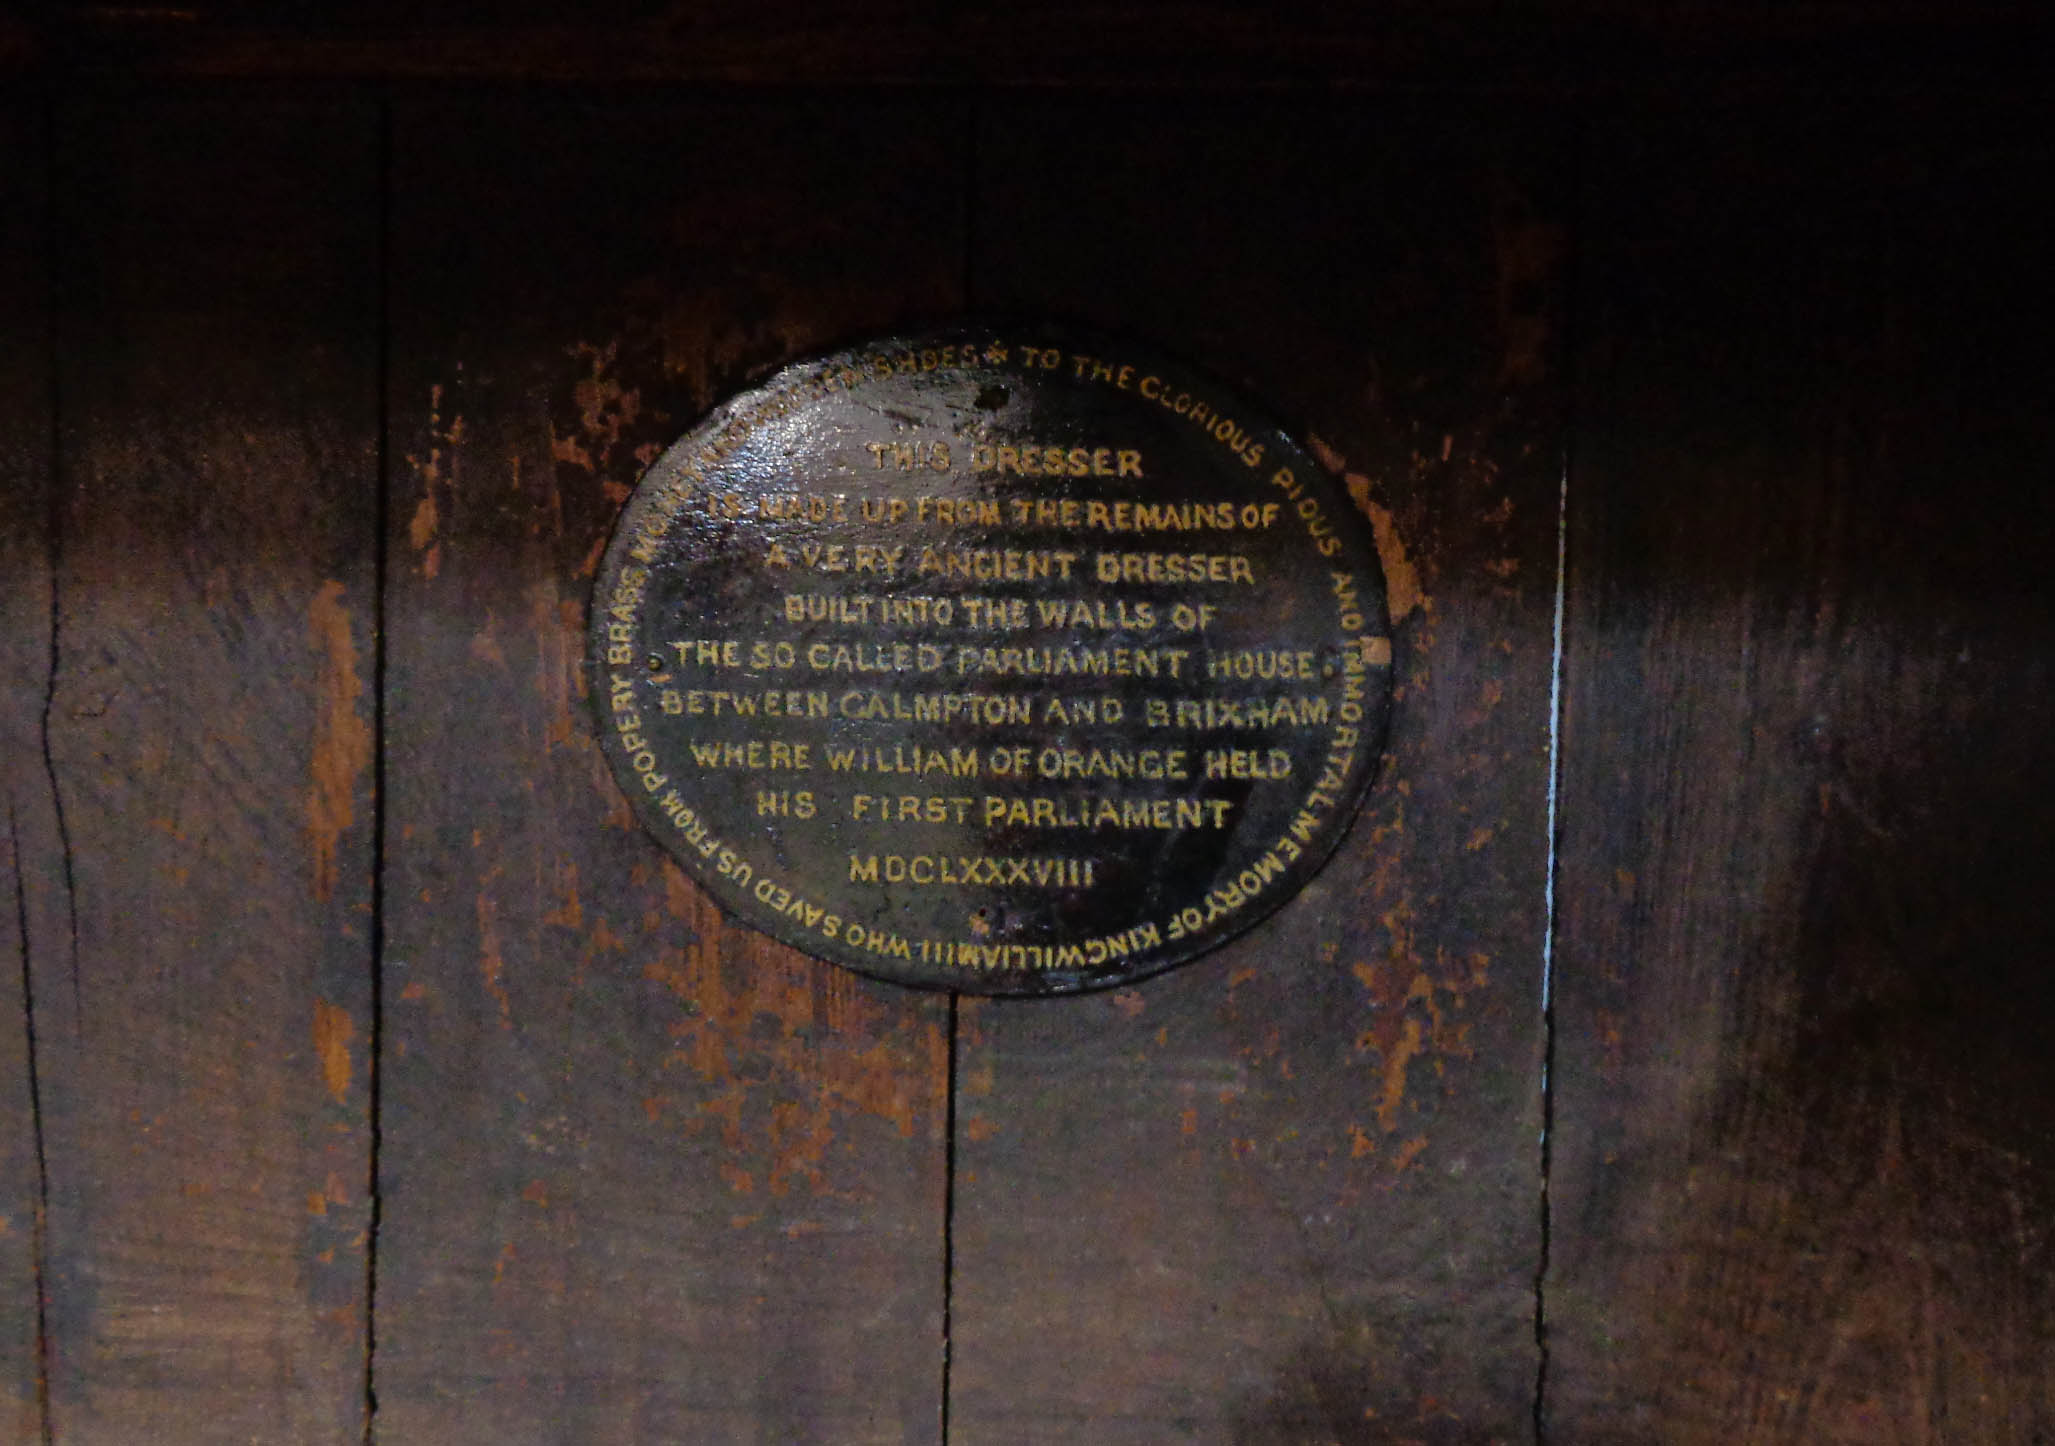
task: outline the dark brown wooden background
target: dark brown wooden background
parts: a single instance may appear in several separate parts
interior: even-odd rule
[[[2055,748],[2050,745],[2055,155],[2032,11],[2004,4],[1627,7],[1586,3],[1268,13],[1192,3],[1036,9],[698,6],[362,12],[346,24],[262,7],[70,8],[0,22],[0,958],[0,1442],[2026,1442],[2055,1440]],[[1336,862],[1254,936],[1138,989],[1056,1003],[955,1000],[862,981],[729,924],[632,825],[594,747],[579,672],[584,597],[612,516],[647,459],[722,395],[798,354],[963,311],[1063,317],[1144,337],[1250,389],[1317,446],[1374,526],[1393,593],[1398,701],[1385,773]]]

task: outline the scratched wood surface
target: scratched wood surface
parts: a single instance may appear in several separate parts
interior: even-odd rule
[[[33,901],[28,955],[48,1189],[46,1262],[49,1427],[61,1441],[337,1440],[360,1432],[365,1333],[371,923],[370,662],[376,481],[376,122],[369,105],[301,93],[158,94],[128,88],[68,95],[55,111],[57,483],[54,632],[44,631],[51,824],[16,836]]]
[[[1255,935],[1138,989],[1057,1004],[966,1001],[959,1056],[952,1306],[952,1438],[967,1443],[1523,1439],[1537,1370],[1532,1320],[1538,1254],[1539,1013],[1548,691],[1558,454],[1555,318],[1561,301],[1563,133],[1539,115],[1380,102],[1026,100],[995,103],[981,119],[972,272],[975,302],[993,310],[1077,315],[1153,338],[1249,389],[1317,439],[1375,528],[1393,599],[1397,709],[1386,772],[1337,859]]]
[[[38,1162],[29,952],[33,918],[46,920],[50,899],[47,876],[29,877],[28,865],[49,860],[51,822],[41,743],[42,709],[49,671],[50,599],[46,535],[51,479],[47,166],[23,163],[0,167],[0,334],[15,341],[0,349],[0,800],[5,802],[6,828],[0,839],[0,968],[7,972],[0,1003],[0,1440],[34,1441],[41,1433],[39,1314],[40,1171]],[[0,155],[36,159],[46,156],[44,116],[32,97],[0,105]]]
[[[635,825],[597,750],[581,671],[586,594],[615,512],[643,466],[706,408],[758,371],[841,339],[954,308],[960,299],[962,126],[943,106],[877,97],[706,103],[404,98],[393,119],[393,329],[383,1090],[376,1386],[381,1434],[392,1441],[935,1441],[939,1431],[948,1004],[812,962],[726,919]]]
[[[2045,108],[1897,101],[1619,114],[1598,130],[1587,174],[1588,367],[1573,496],[1548,1327],[1550,1438],[1564,1441],[2025,1442],[2055,1438],[2055,1053],[2049,1051],[2055,827],[2049,648],[2055,552],[2047,254],[2051,133]]]

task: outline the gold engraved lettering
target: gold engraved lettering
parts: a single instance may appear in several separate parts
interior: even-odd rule
[[[1125,716],[1126,708],[1125,701],[1113,694],[1098,697],[1074,696],[1067,700],[1061,695],[1049,696],[1044,703],[1042,721],[1047,724],[1063,725],[1092,724],[1119,724]]]
[[[787,817],[803,820],[815,818],[818,810],[815,794],[806,790],[774,790],[758,789],[755,795],[755,811],[758,816]]]
[[[923,548],[915,568],[917,574],[981,581],[1030,582],[1044,580],[1070,581],[1072,567],[1079,555],[1070,551],[983,549],[939,549],[929,546]]]
[[[1141,923],[1114,934],[1095,937],[1082,943],[1042,944],[997,944],[981,941],[923,941],[922,959],[972,970],[1037,970],[1100,967],[1162,946],[1163,930],[1155,923]]]
[[[702,770],[810,770],[813,766],[812,745],[781,740],[750,739],[726,741],[689,741],[687,749],[689,760]]]
[[[946,656],[942,648],[932,644],[893,643],[889,644],[859,642],[851,644],[814,643],[807,647],[804,655],[807,666],[815,671],[856,673],[934,671],[942,667]]]
[[[1243,556],[1231,554],[1211,554],[1121,553],[1101,552],[1095,555],[1094,575],[1100,583],[1177,583],[1254,584],[1251,560]]]
[[[919,795],[888,795],[858,793],[849,798],[849,816],[852,820],[897,823],[962,824],[969,818],[976,799],[967,796]]]
[[[1144,476],[1140,450],[1102,446],[1066,446],[1042,444],[1000,444],[980,443],[973,446],[971,454],[973,470],[1008,475],[1051,478],[1112,477],[1119,478]]]
[[[970,596],[961,599],[966,625],[974,628],[1012,630],[1024,629],[1030,626],[1028,600],[1024,598],[982,597]]]
[[[1145,602],[1087,600],[1080,598],[1067,601],[1056,599],[1037,599],[1035,603],[1036,622],[1045,627],[1057,628],[1146,631],[1158,625],[1155,605]]]
[[[1080,749],[1049,746],[1036,753],[1035,771],[1044,778],[1116,779],[1137,777],[1148,780],[1183,780],[1189,776],[1186,750],[1149,748],[1135,749]]]
[[[1283,512],[1282,504],[1276,502],[1088,500],[1069,498],[1013,498],[1008,504],[1015,525],[1115,532],[1258,531],[1276,524]]]
[[[871,442],[866,445],[875,469],[892,468],[901,471],[928,470],[941,473],[950,470],[952,461],[949,441],[936,439],[927,441],[891,442]]]
[[[826,691],[768,690],[757,692],[693,689],[682,694],[682,707],[675,711],[691,715],[752,717],[825,718],[829,716],[829,695]]]
[[[1228,799],[1179,797],[1149,798],[1122,796],[984,795],[979,816],[984,827],[1097,830],[1186,830],[1227,828],[1235,803]]]
[[[672,641],[669,646],[676,652],[680,666],[715,667],[740,667],[740,644],[734,640],[704,639]]]
[[[847,500],[843,495],[793,492],[761,494],[757,500],[757,515],[768,520],[787,520],[819,523],[828,521],[843,522],[848,520]]]
[[[857,854],[848,854],[849,882],[855,883],[978,888],[1008,886],[1059,889],[1087,889],[1095,883],[1096,859],[1055,856],[1034,856]]]
[[[1323,694],[1279,695],[1268,697],[1227,698],[1213,697],[1196,698],[1148,697],[1142,702],[1142,721],[1147,727],[1184,729],[1206,732],[1227,729],[1265,729],[1280,726],[1304,727],[1328,724],[1333,706]]]
[[[1167,925],[1167,935],[1174,940],[1199,932],[1217,920],[1249,905],[1284,873],[1288,861],[1274,845],[1228,883],[1210,889],[1201,904],[1183,907]]]
[[[1340,613],[1339,620],[1344,632],[1353,634],[1361,631],[1363,620],[1354,580],[1349,573],[1337,570],[1332,573],[1332,590]]]
[[[886,577],[896,576],[906,553],[905,545],[848,544],[807,542],[790,545],[772,543],[766,550],[764,561],[767,567],[798,568],[832,574],[869,574]]]
[[[831,772],[926,775],[931,773],[954,777],[977,777],[980,773],[980,750],[976,748],[933,747],[912,743],[901,743],[888,746],[824,744],[822,749]]]
[[[927,724],[980,724],[986,726],[1026,725],[1032,723],[1032,701],[1028,696],[979,693],[909,693],[850,690],[836,698],[835,709],[839,717],[863,721],[886,720]]]
[[[1316,680],[1322,675],[1312,652],[1307,650],[1266,649],[1233,651],[1209,657],[1205,674],[1210,679]]]
[[[913,517],[918,522],[985,527],[996,527],[1002,524],[1001,504],[995,499],[950,498],[924,496],[916,500]]]
[[[793,593],[782,596],[783,619],[792,623],[832,623],[856,626],[924,626],[929,624],[947,627],[953,622],[957,601],[945,596],[817,593]]]
[[[1118,971],[1159,950],[1181,957],[1262,911],[1324,851],[1376,745],[1393,652],[1375,574],[1357,572],[1347,503],[1320,472],[1203,385],[1107,356],[992,341],[921,341],[851,353],[729,404],[719,423],[675,448],[644,485],[594,604],[591,635],[602,732],[623,786],[692,868],[791,938],[827,940],[846,962],[916,960],[934,971]],[[810,403],[877,382],[923,406],[857,403],[814,428]],[[1208,867],[1165,888],[1179,833],[1205,834]],[[1071,412],[1043,391],[1095,394]],[[734,635],[662,639],[672,625]],[[962,987],[1013,987],[1007,980],[964,978]]]
[[[956,673],[998,676],[1092,676],[1181,677],[1189,650],[1180,648],[1074,647],[983,647],[959,646],[952,651]]]
[[[1273,748],[1260,753],[1254,749],[1231,748],[1207,750],[1204,756],[1204,776],[1209,779],[1239,779],[1250,780],[1281,779],[1290,775],[1292,758],[1286,750]]]

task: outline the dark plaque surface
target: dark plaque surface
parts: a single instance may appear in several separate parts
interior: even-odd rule
[[[1062,993],[1130,980],[1182,962],[1251,926],[1302,886],[1338,843],[1378,762],[1390,700],[1390,648],[1383,578],[1348,499],[1308,454],[1231,392],[1125,344],[1029,327],[970,327],[880,341],[790,368],[719,408],[653,464],[624,511],[593,594],[590,666],[604,749],[640,818],[728,910],[809,953],[902,983],[993,993]]]

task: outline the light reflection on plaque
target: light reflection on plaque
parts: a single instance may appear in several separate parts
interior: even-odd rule
[[[1038,327],[966,327],[870,343],[789,368],[716,410],[652,464],[623,512],[594,589],[589,663],[603,749],[640,819],[726,910],[811,954],[900,983],[989,993],[1056,994],[1128,981],[1188,959],[1250,927],[1296,892],[1335,848],[1375,770],[1390,704],[1390,655],[1383,578],[1353,508],[1319,464],[1236,395],[1131,346]]]

